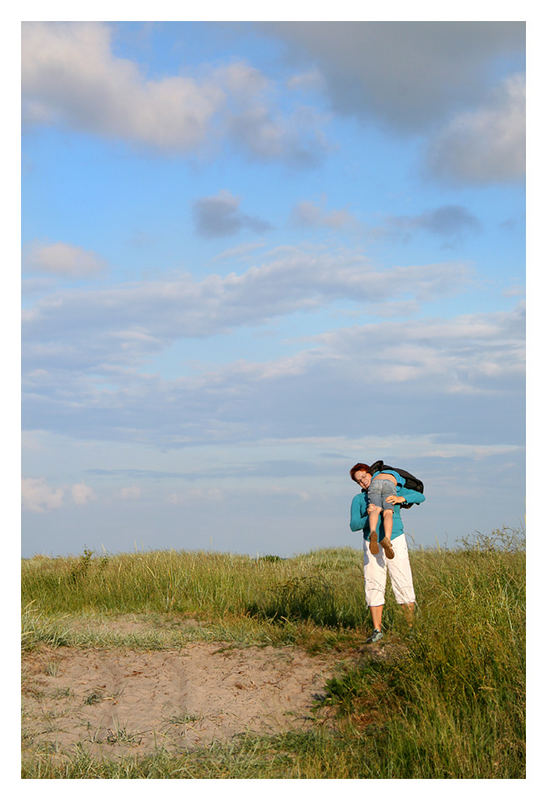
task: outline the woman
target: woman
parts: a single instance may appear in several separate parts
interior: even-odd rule
[[[386,560],[383,548],[375,547],[371,550],[368,510],[369,505],[367,492],[372,478],[369,465],[358,463],[351,468],[350,477],[361,486],[361,492],[353,498],[351,508],[350,527],[352,531],[363,530],[365,598],[372,615],[373,633],[366,641],[371,644],[378,641],[383,637],[382,626],[382,616],[385,599],[386,574],[389,572],[396,601],[403,609],[411,625],[413,617],[415,598],[407,546],[401,517],[399,504],[408,502],[418,504],[425,501],[425,497],[422,493],[396,485],[397,494],[393,494],[386,498],[387,502],[394,504],[393,511],[391,544],[395,558]],[[382,520],[379,524],[378,537],[380,544],[385,534]]]

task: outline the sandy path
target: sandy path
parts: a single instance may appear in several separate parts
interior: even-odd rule
[[[305,727],[311,723],[310,715],[315,696],[321,693],[326,679],[331,675],[340,656],[312,656],[295,648],[254,647],[222,650],[221,643],[192,643],[179,650],[153,651],[61,648],[56,650],[45,648],[23,656],[23,744],[26,751],[67,752],[80,742],[89,753],[111,757],[131,752],[142,754],[161,746],[172,752],[206,744],[216,739],[226,740],[241,732],[271,733]]]

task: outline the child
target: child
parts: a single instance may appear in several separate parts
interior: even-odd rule
[[[370,537],[370,552],[375,555],[379,552],[378,537],[376,529],[380,512],[382,513],[384,532],[384,537],[380,543],[383,548],[388,559],[394,559],[394,552],[391,542],[393,523],[393,514],[394,504],[401,499],[397,493],[397,485],[404,486],[405,480],[396,471],[387,469],[373,474],[368,491],[368,498],[369,504],[367,509],[369,517]]]

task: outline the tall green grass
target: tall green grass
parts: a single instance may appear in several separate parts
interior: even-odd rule
[[[332,551],[318,551],[291,559],[253,558],[246,556],[202,552],[162,551],[95,557],[88,550],[81,557],[61,558],[39,557],[23,561],[22,576],[22,592],[23,604],[34,602],[37,608],[46,613],[96,611],[104,613],[171,612],[190,614],[222,615],[227,613],[242,614],[258,607],[265,591],[275,594],[277,589],[291,581],[307,581],[316,579],[331,587],[337,610],[331,623],[338,624],[338,616],[343,610],[352,625],[364,620],[362,597],[362,573],[360,552],[349,548]]]
[[[291,559],[198,552],[163,551],[95,557],[87,550],[79,557],[49,559],[41,557],[24,561],[22,574],[23,632],[25,647],[30,648],[41,641],[52,644],[90,644],[90,639],[70,633],[70,623],[77,617],[104,615],[137,614],[168,620],[189,616],[207,622],[207,626],[190,632],[186,637],[211,639],[211,635],[244,643],[300,643],[313,649],[343,637],[342,628],[350,638],[366,620],[366,609],[363,603],[361,553],[350,548],[337,550],[320,550]]]
[[[524,778],[525,752],[525,559],[522,540],[511,538],[510,542],[498,531],[454,551],[445,550],[413,552],[411,559],[420,608],[415,627],[405,641],[405,649],[393,660],[372,659],[331,680],[327,686],[327,702],[336,707],[348,723],[366,732],[370,728],[374,733],[374,763],[382,763],[382,777]]]
[[[380,646],[357,654],[328,681],[319,714],[334,715],[330,726],[317,724],[312,731],[269,737],[243,737],[226,744],[174,756],[161,752],[143,759],[124,759],[115,763],[99,763],[81,751],[64,760],[45,755],[24,759],[24,777],[112,777],[459,778],[523,778],[525,773],[525,559],[523,535],[504,530],[466,540],[456,549],[413,550],[410,554],[419,609],[413,629],[409,631],[388,589],[385,611],[386,635]],[[317,551],[290,559],[260,558],[209,553],[159,552],[97,557],[89,553],[70,559],[37,558],[23,562],[22,586],[27,648],[42,640],[54,646],[78,643],[58,627],[62,616],[138,614],[166,620],[189,614],[202,620],[208,636],[252,643],[303,643],[321,649],[333,646],[343,650],[362,642],[369,619],[363,596],[361,552],[346,548]]]

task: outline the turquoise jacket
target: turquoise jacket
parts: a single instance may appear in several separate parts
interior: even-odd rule
[[[353,498],[351,506],[350,527],[352,531],[358,531],[362,530],[365,539],[369,540],[370,536],[370,532],[367,509],[368,503],[368,494],[366,490],[363,490]],[[396,491],[397,496],[403,496],[408,502],[419,504],[425,501],[425,497],[422,493],[402,487],[398,486]],[[400,505],[396,504],[394,508],[393,517],[392,540],[404,533]],[[384,537],[384,533],[382,517],[380,516],[377,529],[379,534],[379,541]]]

